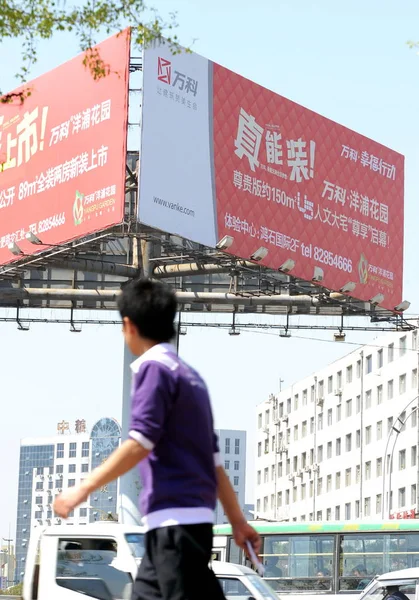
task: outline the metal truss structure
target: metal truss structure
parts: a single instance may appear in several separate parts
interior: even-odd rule
[[[83,318],[76,316],[83,309],[99,311],[115,310],[117,297],[124,282],[140,275],[166,280],[176,290],[183,321],[186,313],[231,313],[234,331],[236,315],[283,315],[285,331],[296,328],[352,330],[351,317],[368,317],[372,325],[358,329],[402,330],[416,327],[400,315],[323,288],[313,282],[307,282],[268,268],[151,228],[137,222],[138,168],[139,159],[138,152],[127,152],[125,218],[121,225],[56,247],[38,246],[39,250],[35,255],[20,256],[13,262],[0,268],[0,308],[11,308],[0,316],[0,321],[16,321],[19,327],[25,328],[21,322],[68,322],[73,330],[77,331],[76,324],[85,322],[112,323],[118,322],[101,317]],[[68,318],[60,316],[34,317],[27,309],[58,309],[68,311]],[[299,325],[293,317],[303,315],[318,317],[310,320],[314,325]],[[141,59],[132,59],[130,69],[133,75],[141,71]],[[340,325],[329,325],[325,317],[338,317]],[[250,322],[239,326],[262,326]],[[140,91],[131,84],[131,94]],[[217,322],[205,326],[227,326]],[[199,324],[191,321],[190,326]]]

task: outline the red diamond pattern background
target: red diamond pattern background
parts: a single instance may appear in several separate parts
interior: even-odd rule
[[[213,118],[214,156],[219,240],[225,235],[230,235],[235,239],[229,251],[233,254],[247,259],[262,245],[270,251],[260,263],[275,269],[291,258],[296,262],[292,274],[310,282],[316,265],[324,270],[323,286],[337,291],[350,280],[357,284],[353,296],[367,301],[380,292],[386,297],[381,306],[392,309],[401,301],[403,269],[404,189],[404,157],[397,153],[367,138],[270,91],[218,65],[213,63]],[[271,165],[289,176],[291,169],[287,164],[287,140],[303,139],[309,148],[310,140],[316,143],[314,178],[298,183],[279,177],[260,166],[253,172],[246,156],[240,157],[234,153],[241,107],[264,129],[259,155],[259,163],[266,166],[265,131],[269,129],[282,133],[283,166]],[[386,232],[388,239],[387,248],[372,242],[370,235],[365,239],[353,235],[351,223],[346,233],[341,227],[329,225],[317,219],[307,220],[298,208],[290,208],[238,188],[233,181],[235,171],[258,179],[294,197],[299,194],[303,206],[305,194],[314,205],[314,211],[328,209],[351,220],[355,219],[367,225]],[[351,189],[388,206],[388,225],[354,211],[348,203]],[[303,256],[299,247],[295,253],[258,237],[262,227],[273,230],[312,246],[311,257]],[[314,259],[314,245],[352,261],[352,272],[347,272]],[[395,167],[395,180],[391,179],[359,163],[362,150]],[[345,205],[322,197],[325,185],[324,180],[347,190]],[[393,280],[381,272],[369,272],[366,284],[360,281],[358,268],[362,254],[370,264],[393,274]],[[239,232],[226,225],[226,215],[236,216],[254,226],[255,237],[244,231]],[[357,163],[342,156],[342,145],[358,151]]]

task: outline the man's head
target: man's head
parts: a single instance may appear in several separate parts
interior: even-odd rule
[[[158,343],[169,342],[175,335],[174,322],[177,306],[175,294],[168,286],[162,283],[143,279],[131,281],[123,287],[122,293],[118,299],[118,306],[123,322],[123,329],[125,340],[129,348],[134,355],[141,355],[149,348]]]

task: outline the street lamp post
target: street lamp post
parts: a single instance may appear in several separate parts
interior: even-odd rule
[[[391,492],[391,482],[393,459],[394,452],[398,437],[411,415],[416,414],[418,419],[418,408],[416,407],[407,417],[403,419],[403,415],[411,405],[419,400],[419,396],[416,396],[407,404],[399,414],[395,422],[392,426],[388,434],[385,449],[384,455],[382,459],[383,463],[382,513],[382,519],[389,517],[391,508],[390,496]],[[386,481],[387,471],[386,467],[387,463],[387,456],[389,456],[388,467],[388,488],[386,491]],[[394,441],[389,455],[388,455],[390,443]],[[396,434],[393,441],[392,439],[394,431]],[[417,504],[417,511],[419,507]]]

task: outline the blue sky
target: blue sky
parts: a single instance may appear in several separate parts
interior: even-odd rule
[[[157,0],[154,4],[163,15],[177,9],[178,35],[181,42],[213,60],[313,110],[397,150],[406,156],[405,273],[404,297],[412,302],[410,313],[419,313],[416,258],[418,254],[416,227],[419,217],[418,201],[418,150],[419,128],[417,102],[419,95],[419,56],[405,45],[408,39],[419,39],[419,2],[410,0],[400,3],[378,0],[344,2],[325,0],[315,2],[288,0],[249,2],[213,0],[207,3],[188,0]],[[119,327],[87,325],[80,334],[70,333],[67,326],[35,325],[27,332],[18,331],[15,325],[0,323],[1,356],[0,367],[0,393],[4,409],[0,440],[0,478],[8,484],[0,498],[0,536],[7,536],[9,521],[14,533],[19,437],[54,434],[56,423],[63,418],[71,421],[85,417],[91,426],[98,417],[120,415],[122,360],[122,341]],[[287,385],[353,349],[353,344],[368,341],[373,334],[347,334],[348,345],[332,343],[332,333],[300,332],[285,340],[276,335],[246,332],[231,338],[226,331],[194,327],[181,340],[181,355],[204,373],[212,393],[217,427],[248,429],[251,445],[255,421],[255,406],[278,388],[280,377]],[[72,57],[78,50],[77,42],[69,34],[39,45],[39,60],[31,75],[36,76]],[[1,44],[2,67],[0,86],[4,92],[16,86],[14,75],[19,70],[19,41]],[[136,138],[131,137],[130,148],[135,150]],[[249,482],[253,483],[251,460]]]

